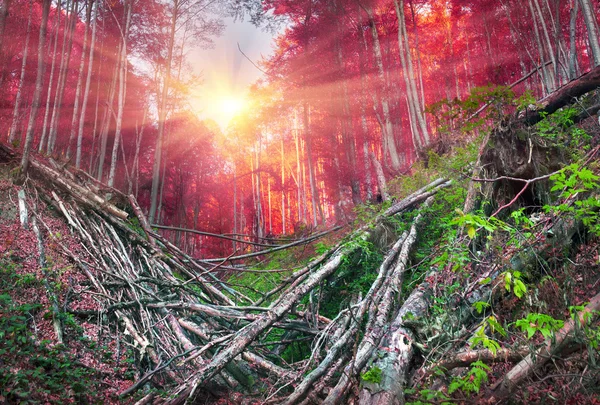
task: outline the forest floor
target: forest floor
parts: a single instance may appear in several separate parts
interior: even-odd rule
[[[0,163],[0,403],[128,403],[132,400],[119,400],[116,395],[129,386],[140,373],[135,367],[132,352],[117,331],[106,328],[102,318],[83,320],[74,318],[67,310],[97,310],[98,303],[86,277],[58,247],[59,242],[80,255],[84,255],[84,249],[77,237],[72,234],[63,218],[42,200],[29,193],[27,201],[30,213],[34,212],[38,226],[45,236],[46,267],[42,269],[39,262],[40,255],[36,236],[30,223],[24,229],[19,218],[19,187],[12,183],[10,173],[15,167],[4,162]],[[52,308],[54,299],[61,310],[63,333],[62,343],[58,340],[54,329]]]

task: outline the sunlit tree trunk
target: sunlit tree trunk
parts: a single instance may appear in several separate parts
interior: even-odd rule
[[[51,105],[51,97],[52,93],[57,51],[58,41],[60,30],[60,23],[62,14],[61,7],[62,0],[58,0],[57,5],[57,13],[56,22],[54,30],[54,42],[51,61],[51,68],[47,94],[41,138],[38,147],[38,153],[42,152],[45,146],[48,129],[48,120],[50,111],[52,110]],[[69,4],[68,0],[67,1],[67,9],[68,11]]]
[[[29,10],[27,27],[26,32],[26,38],[22,58],[22,63],[19,83],[16,95],[14,108],[13,111],[13,117],[8,139],[11,143],[15,140],[17,128],[20,124],[20,106],[22,95],[23,86],[25,81],[26,68],[30,36],[33,5],[33,0],[29,0]]]
[[[138,128],[136,123],[136,145],[134,158],[133,162],[132,177],[134,185],[134,194],[137,199],[138,194],[139,182],[139,161],[140,149],[143,137],[145,127],[145,123],[148,110],[147,105],[144,110],[143,118],[142,119],[141,128]],[[129,190],[128,193],[131,194],[132,190]]]
[[[532,18],[533,25],[536,43],[537,43],[538,51],[540,57],[539,62],[541,65],[545,95],[553,91],[552,81],[550,72],[549,72],[545,63],[546,59],[544,47],[541,41],[538,27],[536,14],[533,7],[532,0],[528,0],[529,7]]]
[[[388,86],[386,81],[382,55],[378,32],[376,27],[372,10],[365,6],[365,10],[368,16],[370,29],[372,35],[374,56],[379,78],[383,88],[380,97],[383,115],[383,121],[384,125],[383,138],[384,151],[389,157],[392,169],[397,172],[401,169],[402,163],[397,150],[394,137],[393,126],[390,113],[390,108],[388,98]]]
[[[124,105],[126,93],[126,88],[128,67],[127,58],[127,39],[129,34],[129,30],[131,18],[132,7],[130,1],[126,1],[125,5],[126,20],[125,27],[122,33],[122,42],[121,51],[119,59],[119,84],[118,107],[117,114],[115,135],[108,181],[109,188],[113,186],[115,177],[119,145],[121,141],[121,134],[124,109]]]
[[[59,78],[56,91],[55,98],[48,139],[48,144],[47,153],[49,154],[53,153],[56,141],[58,129],[60,122],[60,114],[62,107],[62,101],[64,94],[66,81],[69,69],[69,64],[71,55],[74,30],[76,25],[78,9],[77,3],[73,0],[70,16],[65,20],[68,24],[68,29],[63,40],[63,47],[61,63],[59,71]]]
[[[117,85],[117,81],[119,74],[120,63],[116,63],[113,70],[111,84],[109,88],[109,93],[108,98],[105,102],[105,105],[100,136],[100,146],[98,167],[97,174],[97,179],[102,181],[104,170],[108,140],[108,134],[113,116],[113,108]],[[120,42],[115,57],[118,60],[121,53],[122,42]]]
[[[341,108],[340,121],[342,141],[348,167],[351,192],[354,205],[358,205],[362,202],[360,192],[360,185],[357,177],[356,158],[356,142],[350,110],[348,84],[346,77],[346,69],[344,61],[344,54],[342,44],[344,34],[343,19],[344,21],[343,9],[334,2],[336,21],[337,35],[334,44],[335,48],[337,68],[339,72],[339,85],[342,94],[341,101]]]
[[[557,86],[558,74],[558,65],[552,45],[548,31],[546,23],[545,24],[546,19],[541,10],[538,0],[533,0],[534,5],[536,10],[538,14],[539,20],[545,40],[546,47],[546,51],[549,56],[553,66],[552,77],[552,87],[554,90]],[[541,61],[545,63],[545,60]]]
[[[96,154],[94,153],[96,144],[98,123],[100,91],[100,85],[101,79],[100,81],[100,77],[97,81],[96,98],[94,116],[94,124],[92,132],[92,141],[88,165],[88,173],[93,176],[93,168],[96,168],[95,164],[96,160],[95,158]],[[102,64],[102,58],[99,69],[101,72]]]
[[[413,23],[413,27],[415,38],[415,50],[417,57],[417,66],[419,82],[420,96],[420,110],[423,111],[425,110],[425,97],[423,79],[423,74],[421,58],[420,45],[420,39],[417,26],[417,20],[413,2],[409,0],[409,5],[411,10],[411,14]],[[466,35],[465,37],[467,48],[467,53],[469,45],[468,38]]]
[[[174,0],[173,5],[169,35],[168,49],[165,74],[158,113],[158,134],[154,158],[151,195],[151,204],[149,212],[149,220],[152,224],[154,220],[157,206],[157,201],[162,153],[163,144],[165,129],[165,122],[167,115],[167,103],[171,74],[173,51],[175,41],[176,27],[179,10],[179,0]]]
[[[44,64],[45,56],[44,51],[48,17],[51,3],[51,0],[42,0],[42,19],[40,27],[38,46],[38,64],[35,88],[33,96],[31,112],[29,119],[21,163],[21,171],[23,174],[27,173],[29,162],[29,156],[34,136],[34,131],[41,100],[44,71]]]
[[[394,0],[394,3],[399,25],[398,36],[399,51],[403,73],[405,80],[409,109],[414,120],[414,124],[418,132],[412,137],[418,141],[415,145],[415,149],[419,150],[424,147],[429,143],[429,135],[426,121],[421,108],[413,65],[406,26],[404,10],[404,0]]]
[[[93,67],[98,18],[98,4],[101,0],[96,0],[94,7],[95,17],[92,30],[92,37],[89,51],[88,66],[86,81],[82,105],[81,114],[79,121],[77,139],[76,166],[79,170],[81,164],[82,146],[83,134],[86,118],[86,114],[90,90]]]
[[[73,111],[71,125],[66,154],[67,159],[70,159],[71,155],[72,142],[74,141],[78,126],[79,118],[80,99],[82,90],[86,56],[88,44],[88,36],[91,19],[93,0],[86,0],[86,22],[85,26],[82,50],[79,67]]]
[[[286,234],[286,208],[285,210],[286,204],[286,196],[285,191],[286,187],[285,178],[285,162],[284,139],[282,133],[281,142],[281,185],[282,189],[281,194],[281,205],[282,227],[282,234]]]
[[[305,141],[306,159],[308,170],[309,183],[311,191],[312,214],[313,224],[316,228],[318,224],[318,217],[323,225],[325,221],[322,207],[320,203],[320,198],[318,189],[316,186],[313,155],[312,150],[312,136],[310,126],[309,109],[308,102],[303,102],[303,124]]]
[[[306,221],[302,214],[303,210],[302,209],[302,178],[301,163],[300,144],[298,124],[296,116],[297,112],[294,110],[293,131],[296,153],[296,178],[295,178],[297,189],[297,222]]]
[[[359,44],[358,49],[361,93],[360,98],[360,110],[361,132],[363,148],[363,157],[365,177],[365,183],[366,201],[372,201],[373,197],[373,193],[371,167],[369,153],[369,131],[367,119],[367,86],[365,69],[366,71],[366,62],[364,52],[367,50]],[[361,26],[358,24],[358,30],[362,31]],[[364,34],[359,32],[360,35],[364,38]]]
[[[577,61],[576,38],[576,27],[577,17],[579,9],[579,0],[571,0],[570,22],[569,39],[570,43],[569,54],[569,78],[572,80],[577,77],[578,73],[577,68]]]
[[[590,0],[578,0],[580,1],[585,23],[588,33],[589,45],[591,49],[592,53],[593,61],[593,66],[597,66],[600,65],[600,46],[599,33],[597,27],[597,18],[594,12],[594,8]]]

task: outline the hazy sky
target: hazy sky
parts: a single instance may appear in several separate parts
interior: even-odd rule
[[[226,19],[226,29],[222,36],[216,39],[214,49],[195,49],[188,55],[197,74],[202,72],[203,85],[193,92],[193,104],[202,118],[211,118],[217,121],[224,130],[231,118],[233,111],[227,111],[227,106],[234,110],[234,106],[244,95],[249,85],[261,77],[262,73],[247,60],[238,50],[238,43],[246,55],[257,64],[263,57],[268,57],[272,52],[272,43],[273,35],[262,31],[248,22],[235,22],[231,19]]]

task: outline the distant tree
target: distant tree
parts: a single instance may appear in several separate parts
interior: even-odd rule
[[[45,57],[44,50],[48,18],[51,2],[51,0],[42,0],[42,18],[40,26],[40,30],[38,44],[38,63],[35,89],[32,102],[32,106],[27,129],[21,164],[21,171],[23,175],[27,172],[29,164],[29,156],[34,136],[34,132],[37,116],[41,102],[42,91],[45,62]]]

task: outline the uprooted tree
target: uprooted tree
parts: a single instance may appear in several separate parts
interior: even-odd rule
[[[173,404],[231,397],[233,402],[301,404],[320,403],[400,404],[407,400],[425,403],[472,401],[495,403],[504,401],[526,382],[575,375],[582,389],[597,399],[598,370],[582,364],[583,352],[592,357],[599,340],[596,319],[600,305],[598,263],[581,284],[592,288],[574,293],[553,314],[543,313],[548,298],[541,295],[550,287],[559,289],[560,272],[572,262],[582,266],[576,257],[579,247],[598,237],[598,138],[585,137],[575,124],[582,121],[594,126],[597,96],[589,92],[600,85],[598,68],[533,106],[527,106],[514,117],[508,117],[487,135],[474,168],[459,159],[449,165],[431,160],[421,179],[406,178],[403,197],[364,219],[359,226],[342,236],[338,228],[280,246],[254,245],[258,252],[208,260],[192,257],[176,246],[148,222],[133,196],[125,196],[79,171],[72,172],[51,161],[33,159],[19,199],[23,227],[31,216],[41,268],[46,268],[44,246],[49,239],[87,279],[80,286],[94,293],[94,307],[82,310],[75,304],[82,296],[69,298],[48,283],[52,323],[57,339],[63,340],[64,312],[78,319],[101,319],[103,327],[118,330],[126,344],[134,349],[139,372],[134,382],[119,394],[122,401],[139,399],[138,403]],[[306,244],[332,234],[339,239],[305,264],[292,270],[255,269],[241,264],[245,260]],[[39,212],[44,204],[65,220],[81,245],[76,251],[55,237]],[[241,273],[262,277],[277,272],[284,274],[274,288],[265,291],[235,285],[228,276]],[[0,154],[4,162],[17,161],[16,153],[4,146]],[[569,363],[569,372],[551,372],[558,359]],[[522,319],[509,319],[511,311],[521,313]],[[284,355],[295,349],[300,358]],[[565,154],[584,147],[584,152]]]

